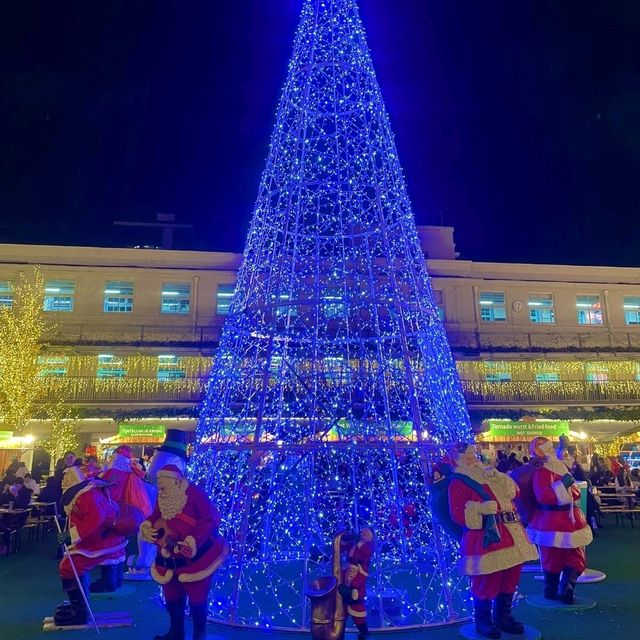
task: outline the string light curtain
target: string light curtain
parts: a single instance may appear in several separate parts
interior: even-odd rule
[[[441,624],[467,612],[466,582],[449,571],[457,550],[430,515],[425,477],[446,442],[471,438],[469,421],[457,373],[431,288],[389,122],[376,78],[355,0],[305,0],[238,279],[203,403],[191,476],[207,490],[223,514],[222,532],[232,543],[231,561],[216,575],[209,605],[212,619],[254,627],[307,628],[310,614],[303,593],[303,581],[330,574],[331,539],[337,530],[372,527],[378,548],[369,582],[369,615],[373,627]]]

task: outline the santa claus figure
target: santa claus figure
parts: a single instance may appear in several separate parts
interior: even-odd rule
[[[146,541],[155,543],[159,548],[151,572],[153,578],[162,586],[170,619],[170,628],[167,634],[155,637],[155,640],[184,640],[184,609],[188,597],[193,624],[193,640],[204,640],[206,631],[207,599],[213,573],[219,568],[229,552],[228,543],[217,534],[221,515],[201,489],[187,480],[182,471],[175,465],[166,465],[157,474],[158,496],[156,505],[150,517],[141,524],[141,534]]]
[[[144,473],[138,463],[134,461],[129,447],[125,445],[118,446],[105,466],[99,477],[110,484],[109,490],[111,499],[119,505],[122,510],[126,504],[135,511],[138,524],[151,513],[151,505],[142,478]],[[100,578],[91,584],[90,591],[96,593],[114,592],[122,583],[124,572],[125,553],[117,560],[104,562],[100,567],[101,573]]]
[[[170,464],[177,466],[184,476],[186,474],[187,456],[187,449],[186,432],[176,429],[167,429],[164,443],[156,449],[144,478],[144,487],[151,505],[155,504],[157,497],[157,474],[159,470]],[[141,531],[138,535],[138,556],[132,556],[129,560],[130,568],[124,578],[128,580],[152,580],[150,570],[156,556],[157,546],[144,540]]]
[[[539,545],[544,573],[544,597],[553,600],[559,600],[566,604],[573,604],[575,587],[578,578],[586,567],[585,548],[593,539],[591,530],[579,505],[580,490],[565,463],[558,459],[551,441],[543,437],[537,437],[530,443],[531,462],[535,469],[532,478],[533,490],[536,500],[535,511],[528,526],[528,530],[531,540]]]
[[[60,504],[67,516],[67,523],[65,529],[58,537],[59,544],[68,544],[68,553],[58,565],[63,588],[67,592],[70,605],[62,605],[56,609],[54,619],[56,624],[61,626],[87,624],[87,610],[82,592],[88,597],[89,572],[95,567],[106,561],[117,561],[122,555],[127,542],[125,538],[115,532],[119,515],[117,505],[110,500],[104,481],[97,479],[86,479],[79,467],[71,466],[64,473],[62,480],[62,496]],[[76,580],[71,563],[72,559],[80,581],[80,585]]]
[[[369,563],[374,550],[374,535],[371,529],[366,527],[361,530],[359,538],[355,539],[347,554],[347,564],[343,571],[342,580],[339,590],[347,609],[347,613],[351,616],[358,631],[358,640],[364,640],[370,637],[367,623],[365,602],[366,594],[366,582],[369,575]]]
[[[502,632],[519,635],[524,633],[524,625],[512,616],[512,600],[519,582],[523,563],[538,558],[537,551],[528,539],[513,502],[518,492],[518,487],[508,475],[480,464],[473,444],[459,443],[452,448],[451,457],[456,466],[448,487],[449,511],[451,519],[465,530],[462,535],[460,567],[461,573],[470,576],[471,591],[474,600],[475,628],[480,635],[489,638],[499,638]]]

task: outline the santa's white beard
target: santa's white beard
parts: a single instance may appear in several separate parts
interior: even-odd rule
[[[183,482],[170,490],[158,495],[158,505],[162,516],[165,520],[169,520],[173,518],[177,515],[182,512],[187,502],[186,490],[189,483]]]

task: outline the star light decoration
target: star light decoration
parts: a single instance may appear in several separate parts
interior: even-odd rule
[[[202,409],[191,477],[205,488],[223,515],[222,533],[232,546],[231,560],[216,574],[210,600],[210,619],[241,625],[293,629],[309,628],[309,607],[303,595],[303,582],[330,573],[331,540],[336,531],[370,526],[376,534],[377,549],[368,584],[368,607],[371,627],[443,624],[467,612],[466,582],[452,571],[457,547],[441,530],[430,514],[426,477],[447,442],[472,438],[459,380],[433,296],[389,122],[376,78],[355,0],[305,0],[303,9],[229,316],[225,324]]]

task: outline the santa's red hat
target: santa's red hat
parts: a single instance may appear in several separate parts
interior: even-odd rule
[[[126,445],[120,445],[115,449],[115,453],[123,456],[129,459],[132,459],[132,453],[130,447]]]
[[[169,478],[176,480],[183,480],[185,476],[181,470],[174,464],[170,464],[165,466],[157,472],[157,477],[160,478],[164,477]]]

